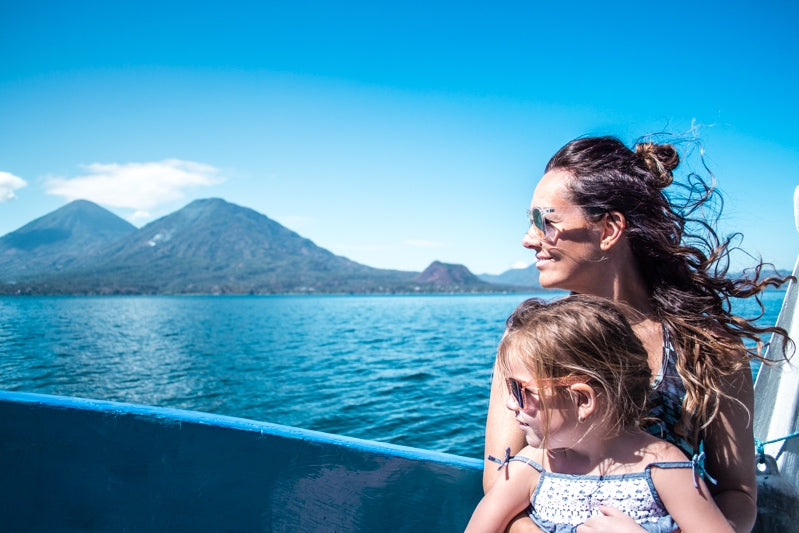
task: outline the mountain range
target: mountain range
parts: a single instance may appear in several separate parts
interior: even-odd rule
[[[497,276],[476,277],[465,266],[434,262],[421,273],[373,268],[334,254],[254,210],[214,198],[198,200],[139,229],[106,209],[86,200],[76,200],[0,238],[0,294],[224,294],[498,292],[527,291],[536,286],[537,275],[533,272],[513,271]]]

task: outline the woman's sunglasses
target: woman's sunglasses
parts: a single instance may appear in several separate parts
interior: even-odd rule
[[[576,211],[583,213],[587,211],[595,213],[592,214],[600,214],[603,210],[602,208],[590,206],[584,206],[582,207],[577,206],[573,207],[562,208],[544,207],[533,207],[527,211],[530,227],[535,229],[536,234],[541,240],[554,241],[558,229],[551,225],[545,216],[553,212],[566,213]]]
[[[555,235],[556,229],[548,225],[545,215],[554,212],[554,208],[533,207],[527,211],[530,227],[534,228],[538,237],[541,239],[551,240]]]

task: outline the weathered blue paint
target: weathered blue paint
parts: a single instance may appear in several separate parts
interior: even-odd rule
[[[451,455],[253,421],[201,413],[110,402],[0,391],[0,522],[4,531],[114,532],[159,531],[228,532],[271,531],[462,531],[481,495],[481,461]]]

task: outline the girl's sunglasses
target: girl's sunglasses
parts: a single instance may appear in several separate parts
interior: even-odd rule
[[[559,378],[553,378],[538,380],[523,381],[513,378],[506,378],[506,380],[510,395],[511,395],[521,410],[525,407],[525,397],[527,392],[535,394],[539,394],[542,388],[546,388],[567,387],[577,383],[587,383],[589,380],[584,376],[567,376]],[[529,385],[535,381],[539,387],[530,387]]]

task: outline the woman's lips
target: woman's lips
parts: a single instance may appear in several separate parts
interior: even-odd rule
[[[537,255],[536,258],[537,259],[536,266],[541,265],[553,261],[553,258],[549,256],[543,256]]]

